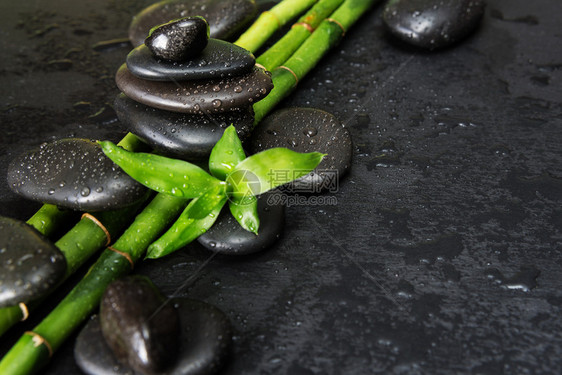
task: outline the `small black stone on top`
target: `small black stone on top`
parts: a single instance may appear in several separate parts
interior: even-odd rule
[[[184,61],[191,57],[199,55],[207,45],[209,36],[209,26],[204,18],[195,16],[197,17],[187,17],[174,20],[151,29],[149,35],[145,40],[145,44],[155,57],[172,61]]]

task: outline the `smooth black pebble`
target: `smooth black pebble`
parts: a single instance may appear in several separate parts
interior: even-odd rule
[[[58,248],[32,227],[21,221],[5,217],[0,217],[0,308],[16,305],[21,302],[26,303],[42,297],[61,281],[66,272],[66,262],[65,258]]]
[[[254,130],[250,140],[251,144],[251,151],[255,153],[275,147],[285,147],[298,152],[319,152],[328,154],[313,172],[297,180],[283,186],[284,190],[295,192],[314,193],[325,191],[335,192],[339,186],[339,179],[346,174],[350,167],[353,149],[350,135],[348,131],[336,117],[325,111],[313,108],[287,108],[275,112],[263,120]]]
[[[223,209],[219,217],[213,226],[205,233],[197,239],[203,246],[212,251],[223,254],[236,255],[242,255],[254,253],[267,249],[273,245],[280,237],[283,231],[284,225],[284,205],[280,204],[278,197],[280,192],[275,191],[258,196],[258,214],[260,221],[260,226],[257,235],[243,229],[233,216],[227,207]]]
[[[475,30],[484,14],[485,4],[484,0],[390,0],[385,6],[383,14],[383,21],[390,32],[396,37],[409,44],[426,49],[434,49],[447,47],[466,37]]]
[[[153,148],[168,156],[180,158],[186,160],[199,160],[207,158],[227,127],[232,123],[236,127],[238,135],[242,140],[247,139],[251,131],[254,119],[252,107],[248,107],[245,111],[227,112],[210,115],[190,114],[185,114],[160,110],[135,102],[121,93],[114,102],[114,108],[124,129],[138,136]]]
[[[211,38],[206,48],[198,55],[184,62],[171,62],[156,58],[145,45],[138,46],[129,53],[126,60],[127,67],[132,74],[142,79],[158,81],[178,81],[202,79],[212,79],[232,77],[250,73],[255,63],[255,56],[246,50],[231,43]]]
[[[257,12],[256,2],[252,0],[193,0],[189,1],[183,0],[165,0],[151,5],[135,15],[129,28],[129,38],[131,42],[135,47],[143,44],[150,30],[154,27],[174,19],[190,16],[200,16],[206,19],[210,28],[210,37],[218,39],[228,40],[235,37],[255,16]]]
[[[177,333],[179,337],[178,357],[175,363],[165,372],[170,375],[196,375],[217,373],[227,359],[232,338],[232,329],[229,321],[225,314],[216,307],[200,301],[183,298],[172,299],[169,303],[176,307],[180,320],[181,329]],[[120,375],[133,374],[133,370],[119,362],[115,357],[103,338],[98,317],[93,317],[77,337],[74,352],[75,359],[80,368],[86,373],[91,375],[112,374]]]
[[[102,332],[106,342],[119,361],[140,372],[159,372],[167,369],[176,359],[178,344],[177,332],[180,327],[179,317],[174,306],[166,302],[166,298],[161,294],[153,283],[146,276],[134,275],[112,282],[105,291],[100,304],[100,323]]]
[[[43,144],[37,149],[20,156],[13,160],[9,166],[7,179],[10,187],[17,193],[29,199],[75,210],[101,211],[122,208],[137,202],[145,198],[146,188],[131,178],[109,159],[105,155],[97,144],[89,140],[74,138],[69,138]]]
[[[187,17],[174,20],[161,25],[152,29],[145,41],[145,44],[155,57],[162,59],[181,62],[191,57],[199,54],[207,45],[209,37],[209,27],[205,19],[201,17]]]
[[[201,114],[206,113],[219,113],[227,111],[242,110],[265,97],[272,90],[273,86],[270,74],[255,66],[251,73],[241,76],[211,80],[199,80],[176,82],[170,82],[150,81],[138,78],[129,71],[125,63],[116,72],[116,83],[123,93],[133,100],[151,107],[176,112]]]

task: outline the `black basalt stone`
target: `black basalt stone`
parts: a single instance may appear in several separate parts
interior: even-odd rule
[[[180,326],[178,314],[173,305],[166,303],[166,299],[146,276],[135,275],[114,281],[107,287],[100,304],[100,323],[102,332],[106,342],[119,361],[140,372],[160,372],[166,369],[175,361],[178,347],[177,332]]]
[[[151,30],[145,41],[145,44],[154,56],[162,59],[174,61],[184,61],[190,57],[198,55],[207,45],[209,36],[209,26],[203,17],[187,17],[168,22]]]
[[[144,9],[134,17],[129,28],[129,38],[131,42],[135,47],[143,44],[145,39],[148,35],[150,29],[171,20],[189,16],[200,16],[206,19],[210,27],[210,37],[218,39],[228,40],[236,36],[255,16],[257,11],[257,7],[255,1],[251,0],[194,0],[190,1],[180,0],[169,0],[155,3]]]
[[[124,129],[136,135],[162,154],[186,160],[200,160],[208,157],[212,149],[223,133],[225,128],[232,124],[236,127],[238,135],[244,141],[250,134],[254,119],[252,107],[242,111],[213,114],[185,114],[160,110],[138,103],[120,93],[114,103],[114,108]]]
[[[427,49],[435,49],[449,46],[464,38],[476,29],[484,13],[485,5],[484,0],[390,0],[384,8],[383,17],[384,22],[389,31],[395,36],[408,44]]]
[[[106,374],[125,375],[134,375],[133,369],[118,361],[105,340],[102,333],[98,315],[94,315],[83,328],[76,339],[74,350],[74,358],[77,364],[83,372],[90,375]]]
[[[65,139],[43,144],[38,148],[16,158],[12,161],[8,169],[8,184],[14,191],[29,199],[52,204],[71,209],[97,211],[115,209],[125,207],[144,199],[146,188],[131,178],[110,160],[104,154],[97,144],[89,140],[77,139]]]
[[[219,113],[227,111],[242,110],[265,97],[273,87],[270,75],[261,68],[254,67],[251,73],[241,76],[211,80],[199,80],[176,82],[165,82],[144,80],[134,76],[127,68],[124,63],[116,73],[116,83],[123,93],[133,100],[151,107],[175,112],[201,114],[206,113]]]
[[[335,191],[338,187],[339,179],[346,174],[351,165],[352,149],[351,137],[348,131],[335,116],[325,111],[312,108],[288,108],[277,111],[265,118],[253,132],[250,147],[253,153],[276,147],[285,147],[300,152],[319,152],[328,154],[313,172],[297,180],[283,186],[284,190],[295,192],[312,193],[323,191]]]
[[[207,249],[223,254],[236,255],[242,255],[254,253],[267,249],[280,238],[284,227],[284,205],[280,204],[282,192],[275,191],[258,196],[258,215],[260,219],[260,226],[257,235],[243,229],[232,215],[228,209],[223,209],[219,217],[213,226],[205,233],[196,239]]]
[[[11,218],[0,217],[0,308],[16,305],[21,302],[25,303],[38,299],[51,290],[64,276],[66,272],[66,260],[58,248],[33,228],[25,223]]]
[[[126,60],[127,67],[131,73],[142,79],[158,81],[178,81],[204,79],[214,79],[238,76],[249,73],[255,64],[255,57],[246,50],[231,43],[211,38],[206,48],[198,55],[184,62],[172,62],[159,59],[152,54],[146,45],[142,45],[137,47],[130,52]]]
[[[214,306],[200,301],[183,298],[172,299],[169,303],[175,307],[178,313],[181,329],[177,332],[179,343],[177,359],[165,373],[172,375],[199,375],[216,373],[222,366],[228,356],[232,337],[232,331],[230,323],[225,314]],[[113,374],[118,375],[133,374],[133,370],[119,362],[103,338],[98,317],[93,317],[77,337],[74,352],[75,359],[81,370],[90,375],[104,375]]]

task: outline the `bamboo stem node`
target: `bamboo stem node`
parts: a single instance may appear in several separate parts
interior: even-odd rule
[[[266,72],[268,71],[266,67],[258,63],[255,63],[255,66],[258,68],[262,69]]]
[[[282,65],[281,65],[276,68],[277,69],[282,69],[286,70],[292,74],[295,80],[295,87],[298,84],[299,80],[298,76],[296,74],[293,70],[286,66]]]
[[[277,24],[277,27],[278,29],[282,27],[282,23],[281,22],[275,13],[274,13],[270,11],[264,11],[263,13],[262,11],[262,16],[267,16],[275,20]]]
[[[84,213],[81,218],[87,218],[94,222],[105,234],[107,239],[105,247],[106,246],[108,246],[111,242],[111,237],[109,232],[103,224],[96,218],[92,215],[88,213]]]
[[[294,24],[293,24],[291,28],[296,28],[294,27],[300,26],[304,27],[309,33],[313,33],[314,32],[314,28],[309,24],[305,22],[298,22]]]
[[[123,252],[110,246],[108,246],[107,249],[116,253],[122,256],[127,259],[130,264],[132,271],[134,268],[134,262],[129,254],[125,252]]]
[[[342,31],[342,33],[341,37],[345,36],[346,32],[346,31],[344,27],[340,22],[333,18],[326,18],[325,21],[333,23],[340,27]]]
[[[29,310],[25,303],[21,302],[18,305],[22,313],[22,317],[20,321],[26,321],[29,316]]]
[[[32,340],[34,345],[34,347],[39,347],[40,345],[44,345],[47,349],[49,353],[49,357],[52,357],[53,353],[53,352],[52,348],[50,344],[45,338],[38,334],[32,331],[26,331],[24,334],[32,336]]]

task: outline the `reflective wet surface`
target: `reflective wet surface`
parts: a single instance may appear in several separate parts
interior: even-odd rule
[[[230,317],[234,331],[232,355],[223,370],[225,374],[256,373],[326,374],[357,373],[415,374],[419,373],[556,374],[562,365],[562,318],[562,148],[562,57],[558,15],[562,10],[560,1],[490,0],[478,30],[459,44],[445,50],[424,53],[400,44],[386,34],[381,19],[382,5],[366,15],[304,80],[283,106],[316,107],[332,113],[349,128],[355,147],[350,172],[339,183],[337,191],[323,194],[321,200],[295,199],[287,210],[283,237],[268,251],[234,259],[225,255],[215,256],[179,294],[216,305]],[[129,18],[149,2],[103,1],[81,3],[53,1],[0,3],[2,30],[1,94],[0,175],[5,175],[7,164],[15,155],[47,141],[69,136],[118,140],[123,136],[109,105],[118,92],[113,76],[130,50],[124,46],[97,52],[91,48],[96,42],[126,37]],[[186,249],[160,260],[144,262],[136,271],[150,276],[165,294],[171,295],[211,254],[196,242]],[[0,214],[26,220],[39,206],[14,195],[3,178],[0,182]],[[79,373],[72,355],[74,336],[56,355],[45,374]],[[0,354],[37,320],[32,320],[1,338]]]

